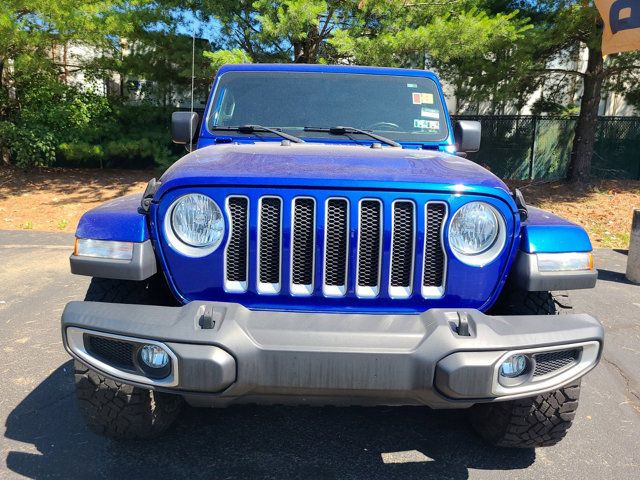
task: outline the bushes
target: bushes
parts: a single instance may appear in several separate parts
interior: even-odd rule
[[[39,134],[28,129],[22,128],[10,122],[0,122],[0,148],[3,152],[3,158],[6,151],[8,158],[12,159],[17,166],[24,168],[32,166],[48,166],[54,162],[56,150],[55,139],[51,132],[44,131]]]
[[[74,141],[60,144],[57,153],[55,164],[57,166],[95,168],[122,168],[141,169],[152,168],[165,169],[178,159],[184,150],[171,143],[169,130],[170,110],[161,107],[135,106],[117,104],[112,106],[112,115],[105,124],[101,125],[97,135]]]
[[[183,151],[170,143],[170,109],[150,106],[135,106],[123,104],[119,98],[110,98],[63,84],[55,78],[42,74],[36,79],[29,79],[20,83],[22,103],[0,122],[0,153],[4,159],[22,168],[52,166],[111,168],[166,168],[178,158]]]

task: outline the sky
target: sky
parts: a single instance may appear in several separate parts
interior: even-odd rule
[[[195,15],[190,11],[180,11],[176,13],[176,19],[179,23],[177,29],[178,33],[188,35],[192,35],[195,28],[196,36],[212,41],[219,35],[221,27],[219,22],[216,20],[212,20],[208,22],[204,22],[195,17]]]

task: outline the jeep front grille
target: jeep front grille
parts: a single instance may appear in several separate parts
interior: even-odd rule
[[[295,295],[312,295],[314,284],[313,280],[314,274],[315,240],[315,201],[311,198],[296,198],[293,202],[293,212],[291,228],[291,293]]]
[[[348,263],[349,237],[349,204],[346,199],[328,199],[326,206],[324,251],[325,253],[323,291],[324,295],[330,297],[340,297],[346,295]]]
[[[354,295],[360,298],[374,298],[384,293],[395,299],[408,298],[416,294],[429,299],[441,298],[444,294],[446,275],[446,255],[442,243],[443,229],[447,216],[447,205],[442,202],[430,202],[420,205],[411,200],[398,199],[387,204],[378,199],[363,198],[354,206],[345,198],[331,197],[319,206],[313,197],[296,197],[285,203],[279,196],[261,196],[257,202],[255,226],[250,220],[252,210],[249,200],[243,196],[229,196],[226,201],[230,229],[224,254],[225,290],[236,294],[249,291],[249,272],[254,271],[256,276],[256,292],[261,295],[287,294],[297,296],[310,296],[318,292],[327,297],[342,297]],[[256,250],[250,247],[250,231],[255,228]],[[385,215],[390,226],[390,237],[385,239]],[[424,222],[418,223],[418,208],[424,208]],[[413,280],[417,275],[422,284],[416,287]],[[253,261],[256,269],[250,270]]]
[[[246,197],[229,197],[227,200],[227,212],[229,217],[230,229],[229,239],[226,248],[225,277],[225,290],[232,292],[243,292],[247,291],[248,265],[247,259],[248,243],[248,200]]]
[[[282,239],[282,227],[281,223],[282,215],[282,200],[277,197],[262,197],[260,200],[258,226],[258,292],[265,294],[279,294],[281,286],[281,261]]]
[[[446,275],[446,258],[444,248],[442,241],[443,236],[442,231],[447,213],[447,205],[441,202],[427,202],[425,206],[424,258],[422,288],[422,296],[426,298],[439,298],[443,296],[444,292],[444,279]]]
[[[371,298],[378,296],[380,288],[380,275],[382,251],[382,221],[381,202],[377,200],[362,200],[360,203],[359,213],[357,263],[357,278],[356,293],[358,297]]]
[[[389,293],[392,298],[406,298],[410,296],[413,288],[414,258],[416,230],[415,219],[415,207],[413,202],[409,201],[396,201],[393,205],[391,256],[391,267]]]

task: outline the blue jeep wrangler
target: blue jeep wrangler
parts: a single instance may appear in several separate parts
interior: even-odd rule
[[[426,71],[342,66],[278,65],[235,65],[219,69],[202,122],[196,113],[178,112],[173,115],[172,138],[191,152],[147,185],[146,192],[113,200],[86,213],[78,225],[75,250],[70,260],[72,273],[93,277],[84,302],[69,302],[61,318],[65,349],[76,359],[75,379],[79,404],[91,429],[113,437],[147,437],[165,430],[177,417],[183,404],[217,407],[240,403],[363,405],[422,405],[437,409],[468,409],[471,425],[493,445],[529,448],[554,444],[564,436],[576,413],[581,377],[597,365],[603,346],[603,327],[585,313],[558,316],[552,291],[594,287],[596,279],[589,238],[582,227],[527,205],[518,191],[513,192],[496,176],[463,156],[480,148],[480,125],[472,121],[451,122],[438,78]]]

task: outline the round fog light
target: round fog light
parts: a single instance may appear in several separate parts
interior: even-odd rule
[[[144,364],[151,368],[158,369],[166,367],[169,362],[169,356],[167,352],[159,346],[153,345],[144,345],[140,351],[140,358]]]
[[[527,359],[525,355],[520,354],[516,354],[511,356],[504,361],[500,367],[500,375],[509,378],[515,378],[523,374],[527,367]]]

